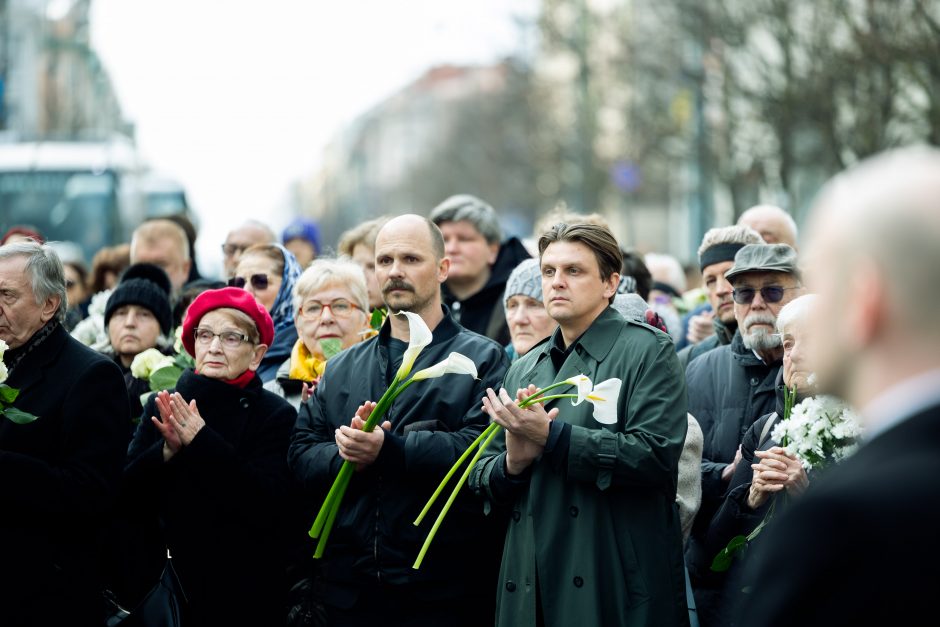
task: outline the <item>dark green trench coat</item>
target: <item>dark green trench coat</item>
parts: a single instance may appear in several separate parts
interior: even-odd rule
[[[518,627],[536,625],[536,581],[546,627],[571,627],[652,625],[663,626],[687,624],[681,533],[675,501],[678,462],[687,430],[685,383],[669,336],[646,325],[627,320],[608,307],[577,342],[557,374],[549,354],[554,336],[511,365],[504,386],[510,394],[531,383],[540,387],[585,373],[596,384],[610,378],[622,379],[616,424],[601,424],[593,418],[593,406],[587,402],[575,407],[566,398],[547,404],[562,409],[557,419],[572,424],[567,464],[557,468],[542,458],[533,465],[528,485],[515,492],[499,578],[496,625]],[[491,501],[506,491],[492,488],[504,475],[505,442],[499,437],[471,473],[471,487]],[[574,389],[557,388],[550,393],[568,393]]]

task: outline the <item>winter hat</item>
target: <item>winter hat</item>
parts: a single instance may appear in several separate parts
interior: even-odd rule
[[[313,245],[317,253],[321,253],[320,242],[319,229],[316,223],[309,219],[301,218],[297,218],[287,226],[282,235],[282,242],[285,244],[294,239],[304,239]]]
[[[185,348],[189,354],[195,357],[195,343],[194,332],[202,317],[207,313],[216,309],[229,308],[238,310],[249,316],[254,322],[260,336],[260,343],[270,346],[274,337],[274,326],[270,315],[247,290],[233,287],[204,291],[195,298],[189,307],[183,322],[182,341]]]
[[[539,259],[531,258],[520,262],[512,272],[507,280],[503,301],[505,306],[511,296],[523,295],[542,302],[543,297]]]
[[[169,297],[171,284],[165,272],[156,265],[144,263],[139,263],[128,267],[118,284],[112,292],[106,304],[104,316],[104,323],[106,328],[115,311],[125,305],[136,305],[146,308],[154,315],[160,326],[161,332],[165,335],[169,335],[172,325],[172,318]]]

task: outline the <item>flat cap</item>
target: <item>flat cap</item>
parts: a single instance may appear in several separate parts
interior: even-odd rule
[[[793,275],[799,279],[801,275],[797,263],[797,252],[787,244],[751,244],[743,247],[736,254],[734,260],[734,266],[725,273],[725,278],[729,280],[741,274],[756,272],[779,272]]]

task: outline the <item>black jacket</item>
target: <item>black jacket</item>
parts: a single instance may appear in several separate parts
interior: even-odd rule
[[[745,345],[738,331],[730,344],[710,351],[690,363],[686,371],[689,400],[689,411],[700,423],[704,437],[702,463],[702,500],[686,550],[686,559],[703,625],[709,625],[708,616],[717,606],[718,601],[708,599],[699,591],[711,586],[712,578],[709,569],[713,555],[709,555],[704,545],[709,523],[722,502],[727,484],[721,480],[721,472],[733,459],[746,431],[756,419],[773,411],[776,405],[776,380],[781,363],[766,365]]]
[[[490,270],[490,278],[481,290],[459,302],[445,284],[442,289],[444,303],[451,308],[455,320],[467,329],[491,338],[504,346],[511,342],[503,304],[506,283],[511,273],[520,262],[531,257],[523,244],[513,236],[501,244],[496,260]]]
[[[411,567],[447,493],[419,528],[411,524],[446,472],[489,423],[480,403],[487,387],[498,389],[509,362],[500,345],[461,327],[447,314],[433,331],[433,341],[419,355],[412,372],[431,366],[456,351],[470,357],[476,363],[479,379],[454,374],[415,383],[398,397],[384,418],[392,423],[376,463],[354,474],[327,544],[322,573],[327,586],[326,601],[340,607],[353,605],[358,581],[414,587],[429,599],[458,599],[481,593],[492,600],[504,527],[493,531],[491,518],[484,517],[482,501],[464,490],[441,527],[419,571]],[[311,523],[343,462],[337,452],[334,430],[349,423],[362,401],[380,399],[396,373],[389,369],[388,347],[390,327],[387,321],[376,338],[349,348],[330,359],[312,398],[301,406],[289,453],[290,468],[305,490],[311,509]]]
[[[784,386],[778,374],[775,411],[761,417],[748,428],[742,440],[742,459],[735,469],[720,507],[712,519],[704,536],[703,550],[697,560],[699,578],[707,578],[707,585],[715,590],[712,595],[713,600],[714,624],[734,626],[734,610],[740,599],[740,592],[745,585],[741,579],[743,568],[748,558],[765,537],[763,533],[750,542],[747,549],[737,554],[731,567],[726,573],[716,573],[709,570],[711,562],[733,537],[740,535],[748,536],[765,519],[772,503],[776,501],[774,518],[781,515],[788,498],[779,493],[771,495],[763,505],[756,509],[751,509],[747,503],[753,472],[751,465],[759,461],[754,454],[758,450],[766,450],[778,444],[771,435],[774,426],[781,420],[784,413]]]
[[[116,496],[127,439],[128,398],[120,371],[110,360],[72,339],[60,325],[22,359],[5,383],[20,390],[15,406],[40,418],[22,426],[0,417],[0,579],[0,626],[100,624],[99,529]]]
[[[129,448],[125,490],[126,502],[138,512],[162,519],[165,537],[197,625],[274,625],[283,623],[286,603],[287,533],[299,533],[290,509],[291,486],[285,457],[296,412],[286,401],[263,388],[257,375],[244,389],[185,370],[175,389],[188,401],[193,400],[206,423],[190,444],[165,463],[162,457],[163,438],[149,420],[142,422]],[[144,407],[144,416],[159,416],[152,396]]]
[[[863,445],[855,454],[831,469],[826,469],[774,524],[751,559],[745,576],[753,583],[742,610],[740,624],[766,627],[801,625],[913,625],[933,622],[940,581],[936,565],[940,552],[940,492],[940,405],[935,405],[895,425]]]
[[[727,326],[716,317],[711,321],[715,332],[701,342],[697,344],[687,346],[678,351],[678,355],[680,366],[684,369],[696,358],[718,347],[731,344],[737,328],[736,322],[732,327]]]

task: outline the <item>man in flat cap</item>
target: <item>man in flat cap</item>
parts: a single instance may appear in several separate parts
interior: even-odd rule
[[[740,455],[738,451],[742,435],[757,418],[776,409],[776,390],[783,352],[780,339],[775,330],[777,316],[782,307],[801,294],[801,278],[795,250],[786,244],[750,244],[736,252],[733,266],[724,275],[732,287],[735,318],[738,328],[730,344],[710,351],[690,363],[686,372],[690,412],[700,423],[704,437],[702,464],[702,501],[687,549],[687,560],[702,626],[721,624],[720,611],[722,604],[723,576],[709,570],[714,555],[706,555],[704,537],[709,522],[719,506]]]

